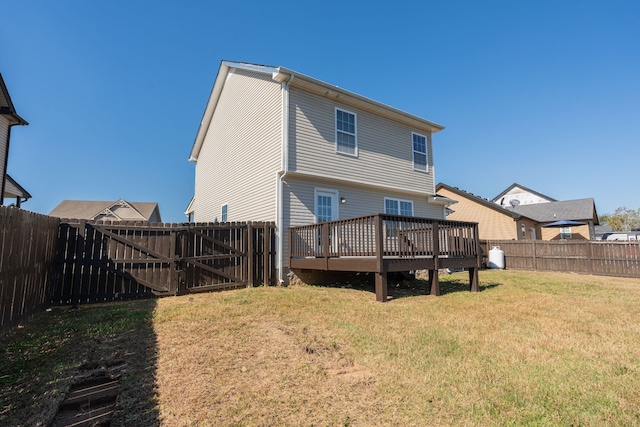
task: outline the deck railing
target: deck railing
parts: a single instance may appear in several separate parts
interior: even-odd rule
[[[376,214],[304,226],[290,228],[290,254],[292,258],[378,257],[385,258],[426,258],[435,256],[440,258],[463,257],[474,257],[478,256],[477,224],[465,222],[437,220],[386,214]]]
[[[365,216],[290,228],[289,240],[290,244],[290,265],[291,269],[334,271],[354,271],[375,273],[376,300],[387,301],[387,273],[396,271],[429,270],[430,295],[440,295],[438,272],[439,268],[469,268],[470,290],[474,292],[478,291],[478,270],[481,260],[477,223],[440,220],[384,214],[374,214]]]

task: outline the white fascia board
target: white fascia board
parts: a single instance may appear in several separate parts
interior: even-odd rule
[[[189,161],[196,162],[214,113],[223,88],[231,69],[241,69],[273,75],[278,70],[275,67],[246,63],[230,61],[222,61],[208,100],[192,149],[190,154]]]
[[[440,205],[445,206],[449,206],[459,202],[456,200],[440,196],[429,196],[428,201],[429,204]]]

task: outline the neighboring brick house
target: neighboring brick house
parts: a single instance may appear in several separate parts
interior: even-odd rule
[[[509,191],[505,191],[491,201],[455,187],[440,183],[436,187],[437,193],[441,196],[458,201],[450,210],[447,219],[453,220],[478,222],[479,238],[485,240],[540,240],[595,239],[595,226],[599,223],[593,198],[564,201],[560,201],[544,196],[545,200],[537,203],[508,203],[508,207],[502,206],[498,203]],[[580,222],[585,225],[560,228],[550,228],[544,226],[560,220],[570,220]],[[523,193],[518,191],[521,198]],[[517,186],[521,189],[527,187]],[[529,189],[526,194],[531,194]],[[541,196],[539,192],[536,197]]]
[[[5,204],[4,199],[15,199],[15,206],[19,207],[25,201],[32,197],[29,193],[13,179],[7,173],[11,133],[12,126],[23,126],[28,124],[24,119],[17,114],[6,86],[1,73],[0,76],[0,180],[0,206]]]
[[[442,126],[286,68],[234,62],[222,61],[191,152],[190,160],[196,163],[194,197],[185,213],[196,222],[216,221],[274,221],[277,226],[277,262],[281,281],[288,266],[288,249],[287,232],[290,227],[375,213],[386,213],[440,219],[445,219],[445,208],[451,201],[436,196],[431,138]]]

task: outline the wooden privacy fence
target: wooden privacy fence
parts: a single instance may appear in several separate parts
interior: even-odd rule
[[[483,246],[485,258],[487,257],[491,248],[498,245],[505,255],[505,264],[507,269],[539,271],[547,271],[570,272],[599,275],[640,278],[640,242],[592,241],[486,241]]]
[[[168,224],[158,223],[61,220],[58,243],[58,278],[52,299],[54,304],[107,301],[157,295],[173,295],[263,284],[268,285],[275,282],[275,264],[274,223],[198,223]]]
[[[11,207],[0,206],[0,336],[30,315],[43,310],[50,304],[50,300],[55,271],[55,258],[56,242],[59,224],[59,219],[37,214]]]

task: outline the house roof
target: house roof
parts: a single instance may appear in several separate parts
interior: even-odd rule
[[[64,200],[49,213],[50,216],[73,219],[94,219],[139,220],[148,221],[152,216],[155,210],[159,221],[161,220],[159,210],[158,203],[154,202],[128,202],[121,199],[117,201],[95,201],[73,200]]]
[[[536,191],[528,188],[520,184],[516,183],[513,184],[498,195],[491,200],[494,202],[496,202],[511,191],[513,189],[517,187],[528,192],[536,195],[542,198],[549,200],[553,202],[557,200]]]
[[[521,216],[516,214],[512,211],[501,206],[489,200],[476,195],[461,189],[457,187],[450,186],[441,182],[436,185],[436,191],[439,191],[440,189],[444,189],[454,193],[471,200],[479,204],[496,211],[511,217]]]
[[[520,215],[522,215],[541,223],[552,222],[559,220],[569,220],[584,221],[593,220],[595,224],[599,224],[594,199],[591,197],[582,199],[544,203],[521,205],[508,209]]]
[[[19,197],[24,199],[28,199],[32,197],[28,192],[13,179],[10,175],[6,174],[6,179],[4,195],[5,198],[14,198]]]
[[[567,220],[586,221],[593,220],[595,224],[599,224],[594,199],[590,198],[564,201],[556,201],[545,203],[541,203],[522,205],[514,207],[502,207],[494,202],[452,186],[447,185],[443,183],[438,183],[435,190],[445,189],[482,205],[486,207],[510,216],[516,219],[523,217],[541,223],[548,223],[560,220]]]
[[[443,126],[357,94],[286,68],[240,62],[222,61],[219,69],[193,145],[189,160],[197,161],[203,142],[230,69],[234,68],[269,74],[274,81],[291,85],[328,98],[337,99],[341,102],[390,118],[396,121],[406,123],[415,127],[427,129],[433,133],[443,130]]]
[[[24,125],[29,125],[26,121],[17,114],[4,81],[0,72],[0,114],[10,116],[13,120],[13,124]]]

